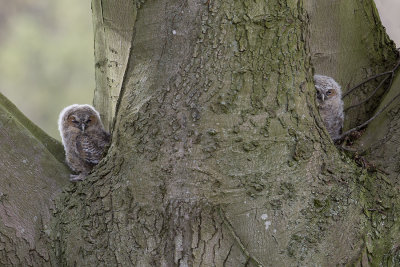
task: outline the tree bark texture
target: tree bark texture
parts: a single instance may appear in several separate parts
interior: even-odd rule
[[[336,148],[323,125],[316,106],[312,72],[334,76],[346,88],[373,73],[382,71],[395,64],[397,53],[383,30],[372,1],[324,1],[270,0],[220,1],[177,0],[113,1],[93,0],[97,84],[94,103],[112,134],[112,144],[107,155],[86,181],[68,186],[58,198],[49,231],[51,249],[48,262],[63,266],[266,266],[400,265],[398,186],[395,180],[396,168],[389,173],[370,173],[360,167],[347,155]],[[396,90],[393,86],[385,96],[383,90],[369,103],[347,117],[347,128],[373,113],[372,109],[384,103]],[[356,102],[374,89],[369,85],[349,96],[346,104]],[[364,136],[372,136],[375,128],[370,127]],[[396,122],[396,112],[386,123]],[[397,156],[397,150],[391,149],[391,156]],[[389,130],[396,140],[396,131]]]
[[[371,76],[392,69],[396,63],[397,54],[393,41],[389,39],[381,23],[374,1],[305,1],[310,19],[310,37],[309,42],[311,49],[312,63],[317,73],[334,77],[342,86],[342,91],[345,92],[360,82]],[[363,105],[348,111],[346,115],[345,130],[357,126],[371,117],[378,106],[387,86],[384,86],[368,101]],[[378,85],[381,79],[371,81],[344,99],[346,108],[366,99]]]
[[[108,154],[91,179],[78,185],[59,201],[55,226],[58,259],[65,265],[86,264],[153,266],[252,266],[357,264],[395,262],[399,252],[393,248],[397,241],[394,234],[398,232],[396,191],[383,175],[372,175],[359,168],[345,155],[336,149],[325,130],[315,105],[315,90],[312,83],[312,66],[319,73],[335,76],[343,84],[356,84],[360,78],[393,65],[397,54],[382,29],[372,1],[357,1],[351,4],[341,1],[319,3],[310,0],[304,7],[302,1],[133,1],[93,1],[96,40],[103,38],[105,45],[96,46],[97,76],[104,83],[98,83],[98,98],[104,100],[95,103],[113,129],[113,142]],[[368,115],[357,114],[349,117],[352,124]],[[364,95],[359,93],[351,97],[351,102]],[[109,64],[118,57],[118,65]]]
[[[61,191],[62,187],[66,186],[68,179],[68,171],[66,166],[61,162],[63,158],[63,149],[57,141],[49,137],[16,109],[4,96],[0,94],[0,266],[56,266],[56,262],[52,260],[52,249],[49,241],[50,231],[50,219],[54,205],[52,201]]]

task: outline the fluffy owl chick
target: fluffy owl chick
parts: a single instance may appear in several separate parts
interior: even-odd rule
[[[69,166],[77,175],[71,175],[70,181],[76,181],[83,180],[96,164],[98,164],[102,157],[104,152],[110,141],[110,135],[106,132],[102,123],[98,112],[91,105],[81,105],[75,104],[67,107],[62,110],[59,116],[58,126],[66,154],[66,161]]]
[[[317,100],[319,108],[320,114],[324,122],[326,128],[332,139],[335,140],[339,139],[343,125],[344,117],[343,105],[341,89],[340,85],[331,77],[319,75],[314,75],[314,81],[317,92]]]

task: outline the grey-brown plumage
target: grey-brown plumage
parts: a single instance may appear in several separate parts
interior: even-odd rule
[[[324,122],[326,128],[332,139],[336,140],[340,138],[341,132],[343,126],[344,116],[342,96],[341,89],[340,85],[331,77],[319,75],[315,75],[314,78],[315,85],[317,92],[317,100],[320,114]]]
[[[74,104],[63,109],[59,117],[58,125],[66,155],[66,161],[69,166],[77,175],[71,175],[71,181],[83,180],[96,164],[102,159],[104,151],[110,142],[110,135],[106,132],[102,123],[98,112],[91,105],[80,105]]]

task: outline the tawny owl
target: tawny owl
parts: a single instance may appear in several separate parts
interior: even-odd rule
[[[317,100],[319,108],[320,114],[323,120],[327,130],[333,140],[336,140],[340,138],[341,132],[343,126],[344,116],[342,96],[341,89],[340,85],[331,77],[319,75],[315,75],[314,78],[315,85],[317,92]]]
[[[104,152],[110,141],[110,135],[106,132],[102,123],[98,112],[91,105],[80,105],[74,104],[63,109],[60,114],[59,117],[58,125],[66,155],[66,161],[69,166],[77,175],[71,175],[71,181],[76,181],[83,180],[89,173],[96,164],[98,164],[102,157]]]

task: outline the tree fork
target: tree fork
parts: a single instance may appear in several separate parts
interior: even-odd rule
[[[95,1],[93,5],[96,46],[96,91],[95,104],[110,129],[115,119],[112,144],[108,154],[85,181],[69,186],[59,195],[44,245],[52,248],[45,262],[49,265],[74,266],[102,265],[107,266],[219,266],[340,265],[362,263],[380,264],[399,261],[399,251],[393,248],[398,244],[398,195],[392,178],[367,173],[335,148],[326,131],[315,107],[315,93],[312,81],[312,64],[318,71],[327,70],[330,61],[316,60],[314,52],[326,38],[316,38],[312,33],[331,34],[336,46],[329,47],[340,68],[335,70],[344,81],[347,74],[379,61],[393,64],[395,57],[391,47],[377,22],[372,1],[307,1],[305,8],[302,1],[154,1]],[[319,18],[324,12],[344,16],[342,21],[334,17],[336,26],[344,20],[350,33],[369,32],[358,30],[360,25],[372,30],[366,39],[339,38],[335,30],[324,32],[328,26]],[[351,54],[344,47],[363,47],[353,50],[355,60],[364,50],[369,51],[369,59],[355,61],[354,65],[347,64]],[[375,46],[381,48],[373,54]],[[0,234],[4,228],[0,223]]]
[[[129,44],[121,46],[113,39],[103,48],[129,59],[117,76],[120,88],[118,102],[106,95],[107,104],[98,104],[97,108],[105,114],[118,103],[112,144],[109,154],[89,180],[80,184],[60,202],[55,231],[59,233],[60,259],[65,265],[102,263],[106,265],[127,264],[142,266],[187,266],[222,265],[232,261],[234,266],[292,264],[347,264],[362,259],[371,229],[370,216],[353,216],[374,209],[375,204],[369,200],[382,190],[392,190],[383,184],[379,190],[371,186],[377,178],[364,173],[337,151],[323,127],[315,105],[309,49],[308,17],[300,1],[246,1],[242,2],[212,1],[205,3],[194,1],[146,1],[127,4],[123,11],[133,14],[126,23],[119,19],[101,25],[110,36],[120,36]],[[97,73],[106,81],[116,74],[111,71]],[[118,14],[105,9],[104,0],[101,14]],[[378,213],[371,220],[383,220]],[[375,246],[381,248],[389,245],[385,242]],[[115,87],[104,85],[110,93]],[[377,261],[383,259],[380,254],[375,256]],[[387,204],[390,198],[381,198]],[[369,248],[368,255],[374,255]]]

